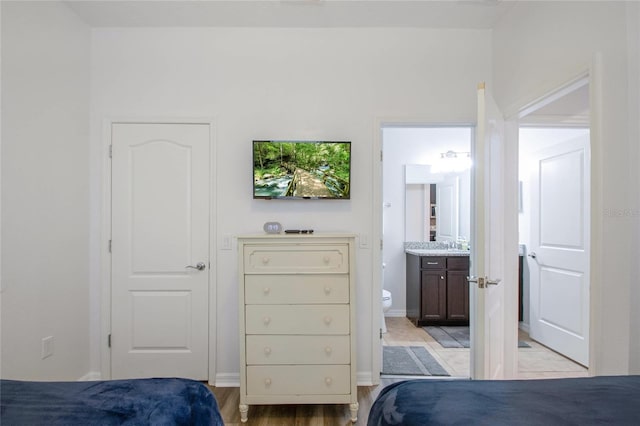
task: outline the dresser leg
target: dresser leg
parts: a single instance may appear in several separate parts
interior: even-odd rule
[[[357,402],[355,403],[350,404],[351,418],[351,422],[354,423],[357,421],[357,416],[359,405]]]
[[[248,419],[248,410],[249,406],[246,404],[240,404],[239,407],[240,414],[241,420],[242,423],[246,423]]]

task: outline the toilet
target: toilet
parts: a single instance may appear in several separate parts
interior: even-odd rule
[[[391,293],[383,288],[382,293],[382,313],[383,311],[381,328],[383,333],[387,332],[384,313],[388,312],[390,308],[392,305],[392,300]]]
[[[383,311],[384,313],[388,312],[388,311],[392,305],[392,300],[391,293],[383,288],[382,293],[382,303]]]

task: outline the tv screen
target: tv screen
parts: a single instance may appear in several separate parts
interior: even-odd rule
[[[253,199],[350,199],[350,177],[351,143],[347,141],[277,141],[255,140],[253,144]]]

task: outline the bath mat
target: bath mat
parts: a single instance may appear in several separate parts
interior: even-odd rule
[[[450,376],[447,372],[424,347],[416,346],[383,346],[383,361],[382,374],[393,375],[410,375],[433,376]]]

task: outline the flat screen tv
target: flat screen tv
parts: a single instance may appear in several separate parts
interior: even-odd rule
[[[345,141],[290,141],[268,140],[253,140],[253,199],[350,199],[351,142]]]

